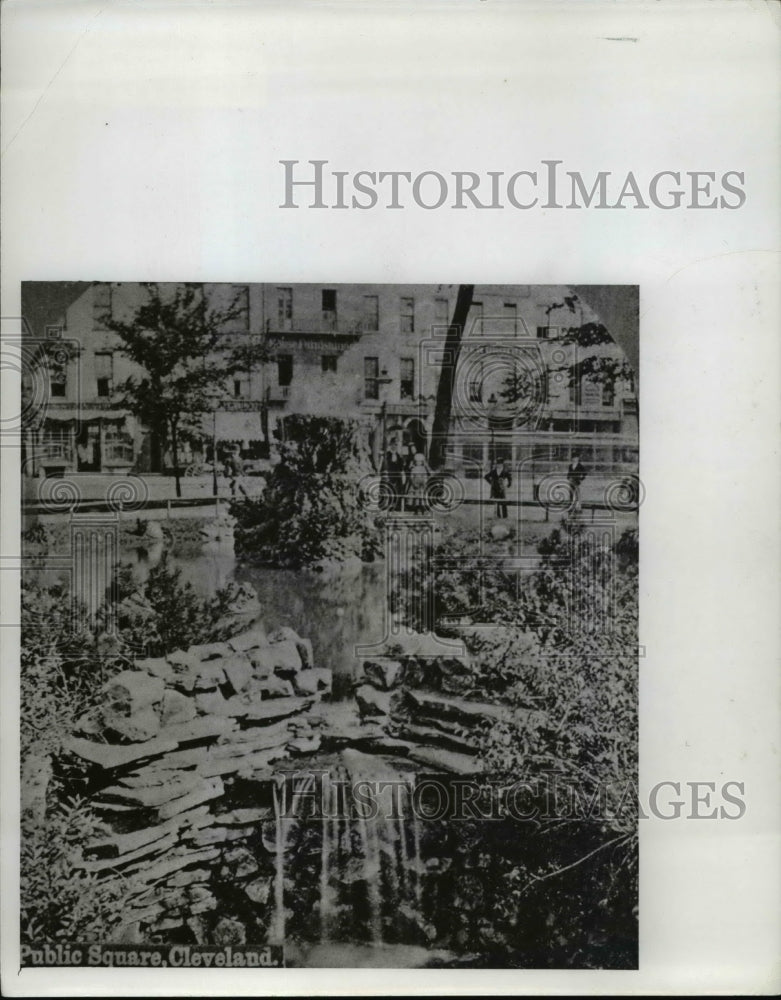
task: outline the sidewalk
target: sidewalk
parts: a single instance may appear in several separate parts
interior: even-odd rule
[[[105,509],[112,498],[133,500],[124,514],[145,520],[169,516],[191,516],[217,501],[225,503],[231,499],[230,480],[223,476],[217,476],[217,494],[215,498],[212,475],[180,478],[181,498],[177,497],[174,477],[157,474],[142,474],[115,475],[94,473],[69,474],[61,479],[23,479],[23,510],[29,514],[38,513],[44,516],[59,516],[51,501],[63,496],[69,499],[75,496],[80,510]],[[240,477],[238,483],[250,497],[262,493],[263,480],[259,477]],[[67,512],[67,503],[62,512]],[[127,494],[122,485],[126,484]]]

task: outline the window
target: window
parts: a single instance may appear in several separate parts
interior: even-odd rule
[[[113,356],[111,352],[96,352],[95,357],[95,373],[98,397],[110,397],[113,386]]]
[[[289,387],[293,378],[293,356],[288,354],[277,355],[277,382],[280,387]]]
[[[236,399],[240,399],[245,396],[249,396],[249,376],[245,375],[237,375],[233,380],[233,394]]]
[[[112,318],[112,290],[110,284],[97,284],[93,291],[92,311],[93,329],[106,329],[106,323]]]
[[[400,327],[402,333],[413,333],[415,328],[414,323],[414,298],[408,297],[402,297],[400,300]]]
[[[468,384],[468,394],[470,402],[482,402],[482,379],[471,379]]]
[[[335,373],[337,370],[337,355],[321,355],[321,369],[323,373]]]
[[[368,400],[379,400],[379,361],[378,357],[365,357],[364,362],[364,398]]]
[[[473,302],[470,308],[470,314],[472,321],[472,332],[479,335],[483,330],[483,320],[484,314],[483,303],[479,301],[477,302]]]
[[[613,407],[615,400],[615,385],[607,381],[602,387],[602,405],[606,407]]]
[[[434,311],[435,325],[439,326],[448,325],[449,321],[449,304],[447,298],[436,298],[434,304]]]
[[[515,333],[517,328],[517,304],[504,302],[503,313],[506,325],[510,332]]]
[[[292,324],[293,310],[292,287],[278,287],[277,292],[278,318],[278,328],[281,330],[289,330]]]
[[[379,303],[378,296],[374,295],[364,295],[363,328],[367,331],[377,331],[379,328]]]
[[[400,358],[400,399],[413,399],[415,394],[415,365],[414,358]]]
[[[66,396],[67,379],[66,372],[66,362],[64,358],[57,357],[49,355],[46,362],[48,368],[49,384],[49,392],[51,397],[57,397],[61,398]]]
[[[536,333],[537,339],[549,339],[550,332],[550,328],[547,326],[537,326]]]
[[[331,330],[335,329],[337,321],[337,292],[333,289],[323,289],[321,295],[322,314],[324,326],[327,330]]]

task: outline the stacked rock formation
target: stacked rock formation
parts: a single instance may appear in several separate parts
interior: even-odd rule
[[[372,747],[405,756],[436,771],[463,774],[477,773],[481,770],[478,758],[485,730],[509,718],[505,707],[463,696],[466,691],[472,694],[471,683],[474,676],[474,666],[468,656],[430,655],[424,651],[400,652],[363,661],[363,673],[354,693],[360,715],[366,725],[372,725]]]
[[[331,672],[313,665],[311,643],[286,627],[268,635],[258,625],[230,640],[191,647],[164,657],[138,660],[134,669],[119,673],[104,686],[102,703],[80,720],[75,735],[62,749],[76,758],[92,803],[104,815],[111,834],[88,845],[82,867],[103,877],[133,876],[134,895],[128,900],[124,934],[148,940],[156,934],[168,935],[186,926],[197,940],[215,940],[218,903],[215,893],[222,884],[257,905],[266,902],[272,875],[261,870],[262,845],[274,840],[272,807],[254,802],[263,798],[261,781],[270,787],[276,762],[319,748],[321,719],[311,709],[331,687]],[[243,778],[253,783],[249,802],[236,807],[235,785]],[[225,934],[244,938],[235,920]]]

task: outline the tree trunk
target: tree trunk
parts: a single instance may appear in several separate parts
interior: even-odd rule
[[[177,421],[171,420],[171,434],[172,454],[174,465],[174,469],[176,493],[177,498],[181,498],[181,492],[180,473],[178,457]]]
[[[447,334],[444,347],[444,358],[439,379],[432,430],[432,439],[429,454],[429,464],[432,470],[441,469],[444,463],[451,417],[453,392],[463,332],[473,297],[474,285],[460,285],[453,315]]]

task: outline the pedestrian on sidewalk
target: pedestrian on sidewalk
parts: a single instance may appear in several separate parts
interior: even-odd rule
[[[578,452],[574,452],[567,472],[567,478],[572,494],[572,503],[574,511],[579,511],[581,507],[581,486],[587,475],[587,471],[581,462],[580,457]]]
[[[424,513],[426,504],[426,489],[429,481],[430,471],[422,452],[418,451],[414,456],[408,471],[407,499],[411,513]]]
[[[504,519],[508,517],[508,507],[506,502],[501,502],[506,500],[507,490],[512,486],[512,477],[510,472],[503,461],[499,460],[495,462],[485,478],[490,487],[490,498],[496,500],[496,517]]]

